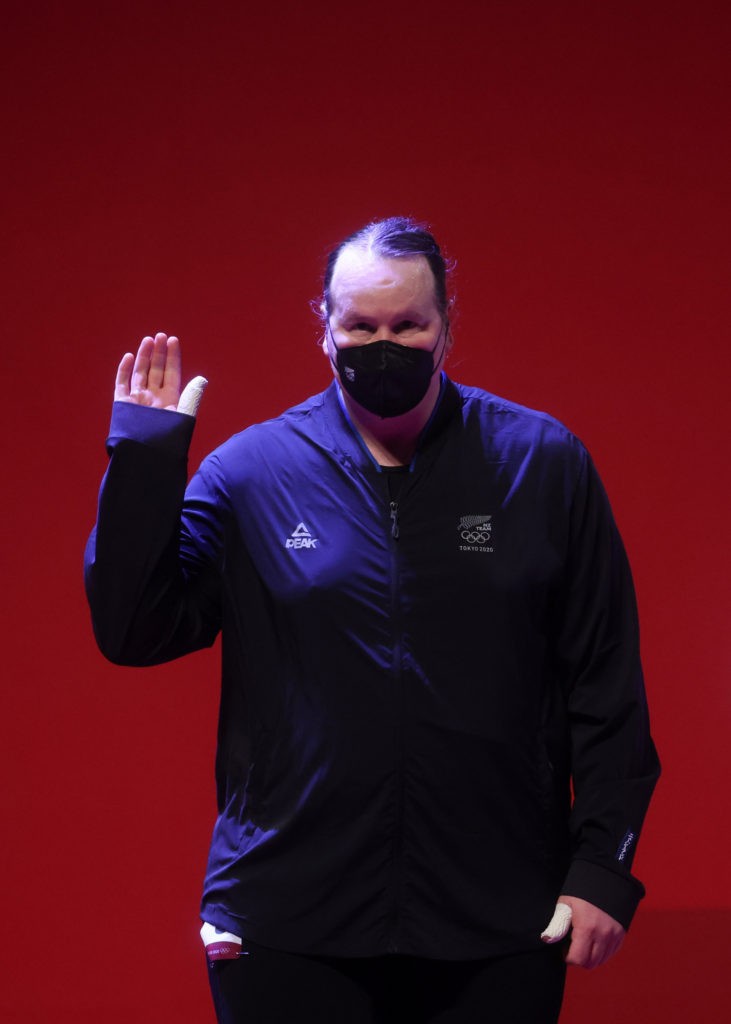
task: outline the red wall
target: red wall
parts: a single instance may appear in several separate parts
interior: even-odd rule
[[[632,559],[643,621],[644,652],[656,739],[666,768],[635,866],[650,892],[624,953],[601,973],[575,976],[566,1020],[618,1018],[610,993],[622,995],[622,1020],[687,1019],[685,1001],[695,997],[695,1020],[714,1018],[716,947],[731,925],[727,749],[729,738],[728,462],[729,70],[731,23],[726,2],[597,2],[375,0],[364,7],[282,0],[271,8],[239,3],[12,3],[2,8],[3,179],[3,531],[2,808],[3,956],[13,980],[0,990],[0,1019],[9,1022],[211,1020],[196,930],[198,896],[214,808],[212,769],[217,692],[217,651],[149,671],[114,669],[94,650],[81,583],[81,552],[93,518],[116,362],[145,333],[163,330],[180,334],[187,372],[210,378],[194,444],[194,461],[235,430],[324,387],[329,374],[309,308],[329,245],[370,218],[402,211],[427,220],[455,259],[459,308],[452,376],[554,413],[586,440],[602,472]]]

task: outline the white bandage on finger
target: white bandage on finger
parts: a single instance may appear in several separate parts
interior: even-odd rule
[[[548,925],[541,935],[541,939],[548,944],[559,942],[567,935],[571,925],[572,913],[571,907],[566,904],[558,902],[552,918]]]
[[[195,417],[204,391],[208,383],[207,379],[201,376],[195,376],[187,385],[181,394],[177,409],[178,412]]]

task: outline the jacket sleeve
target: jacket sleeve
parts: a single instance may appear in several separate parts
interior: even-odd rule
[[[558,667],[564,685],[570,742],[573,801],[570,819],[572,858],[562,892],[592,902],[627,927],[645,890],[630,870],[649,801],[661,769],[651,737],[639,647],[639,633],[635,596],[629,565],[603,486],[585,449],[581,449],[582,465],[573,496],[570,519],[570,536],[557,645]]]
[[[222,529],[220,523],[220,502],[199,485],[198,498],[183,511],[187,474],[187,456],[195,418],[175,412],[115,402],[107,448],[110,460],[100,491],[97,522],[86,547],[85,582],[95,636],[103,655],[119,665],[149,665],[167,661],[213,643],[220,626],[220,565],[222,558]]]

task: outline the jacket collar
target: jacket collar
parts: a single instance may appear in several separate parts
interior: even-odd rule
[[[361,469],[380,472],[380,468],[368,449],[352,421],[343,400],[338,383],[334,380],[322,396],[328,424],[337,449],[352,459]],[[461,399],[458,387],[442,372],[442,383],[435,407],[417,442],[417,448],[410,467],[412,471],[422,458],[440,446],[452,421],[457,417],[461,404]]]

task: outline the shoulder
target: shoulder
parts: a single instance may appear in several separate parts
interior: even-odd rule
[[[564,424],[549,413],[524,406],[479,388],[455,383],[461,402],[462,418],[465,429],[477,432],[483,437],[490,440],[491,446],[498,452],[513,456],[538,450],[547,455],[552,454],[557,457],[575,459],[582,463],[587,457],[586,449],[580,439]]]
[[[208,455],[203,465],[215,465],[228,474],[254,471],[258,467],[273,463],[280,465],[289,461],[302,458],[302,452],[321,428],[320,420],[329,393],[329,389],[306,399],[301,403],[268,420],[253,424],[232,436]]]

